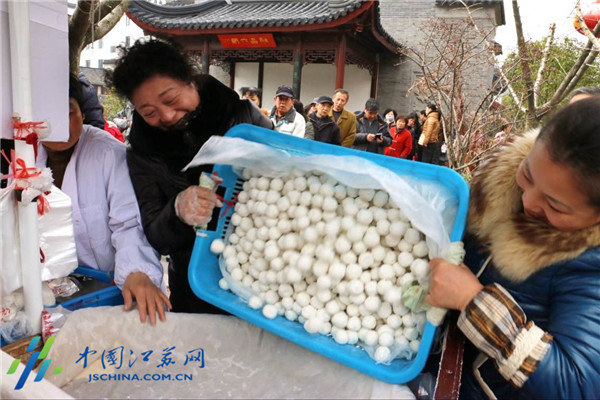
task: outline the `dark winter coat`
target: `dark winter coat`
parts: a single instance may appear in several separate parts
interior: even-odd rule
[[[105,122],[102,109],[96,91],[94,87],[83,73],[80,73],[78,77],[82,85],[83,99],[83,104],[81,110],[84,115],[84,124],[92,125],[100,129],[104,130]]]
[[[132,127],[129,136],[130,148],[128,152],[128,164],[131,178],[139,204],[144,230],[149,242],[160,254],[169,256],[169,285],[171,293],[170,299],[175,312],[219,312],[217,309],[198,299],[189,286],[187,274],[188,266],[196,235],[194,229],[180,220],[175,214],[174,203],[177,194],[192,185],[198,185],[201,171],[212,171],[212,166],[206,165],[189,169],[184,172],[180,171],[193,157],[210,136],[215,135],[221,136],[232,126],[242,123],[249,123],[267,128],[273,127],[270,120],[255,106],[248,100],[241,100],[236,92],[227,87],[210,75],[200,75],[195,78],[200,98],[199,114],[193,118],[185,131],[174,131],[166,132],[149,126],[138,113],[134,111]],[[214,214],[213,221],[217,221]]]
[[[392,144],[392,138],[389,133],[386,121],[378,115],[376,121],[372,124],[366,119],[364,111],[357,116],[357,131],[353,147],[358,150],[362,150],[374,153],[384,154],[384,148]],[[379,144],[376,140],[368,143],[367,136],[370,133],[378,133],[383,135],[383,143]]]
[[[314,130],[314,140],[326,143],[337,145],[341,145],[340,131],[338,125],[334,122],[332,118],[328,116],[321,118],[317,117],[316,112],[309,115],[309,121],[312,125]]]
[[[477,171],[471,183],[471,200],[467,231],[472,239],[468,242],[465,264],[477,273],[486,258],[491,254],[492,260],[479,279],[483,285],[498,283],[509,292],[526,314],[527,319],[552,336],[551,346],[520,389],[513,387],[497,371],[493,361],[489,360],[480,367],[483,380],[494,392],[499,399],[567,399],[598,398],[600,390],[600,225],[573,232],[563,232],[524,216],[521,210],[521,190],[515,183],[516,171],[533,146],[537,132],[531,132],[507,145]],[[476,381],[471,366],[476,351],[469,341],[466,347],[460,398],[487,398]]]

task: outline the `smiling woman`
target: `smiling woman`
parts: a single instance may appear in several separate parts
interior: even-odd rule
[[[200,104],[200,99],[194,82],[185,82],[165,76],[156,75],[149,78],[140,85],[132,94],[131,101],[135,108],[146,122],[151,126],[161,129],[165,131],[172,129],[180,130],[185,128],[196,111]]]
[[[114,70],[108,77],[119,94],[128,98],[135,108],[131,130],[128,137],[130,145],[127,158],[131,178],[139,204],[144,230],[150,243],[161,254],[169,256],[169,277],[170,297],[174,312],[221,312],[198,298],[192,292],[187,279],[187,269],[195,237],[193,225],[207,223],[213,214],[213,209],[218,202],[214,192],[199,186],[199,177],[202,171],[209,171],[213,166],[196,167],[181,172],[211,135],[223,135],[229,128],[240,123],[249,123],[271,129],[273,124],[250,100],[238,98],[237,93],[209,75],[196,75],[188,57],[173,45],[160,40],[137,41],[131,48],[124,50]]]
[[[600,163],[600,119],[597,111],[600,107],[600,97],[593,97],[568,105],[551,118],[539,133],[529,132],[501,149],[477,171],[471,183],[471,202],[468,220],[465,264],[458,266],[436,259],[431,262],[430,286],[427,301],[432,305],[461,310],[458,325],[470,342],[465,351],[465,362],[472,362],[474,369],[464,367],[460,397],[472,399],[493,396],[500,398],[595,398],[600,391],[600,312]]]

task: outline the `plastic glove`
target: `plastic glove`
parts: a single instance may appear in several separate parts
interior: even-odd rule
[[[419,312],[426,311],[427,320],[435,326],[439,326],[443,321],[448,309],[429,305],[427,298],[432,299],[427,294],[429,290],[429,283],[425,283],[422,287],[416,280],[406,285],[402,289],[402,303],[412,311]],[[443,253],[441,258],[448,263],[456,265],[461,264],[465,255],[464,245],[462,241],[449,243],[451,244]]]
[[[175,210],[176,214],[181,221],[191,226],[208,223],[210,221],[215,205],[221,207],[222,203],[217,198],[216,194],[211,190],[198,186],[191,186],[178,194],[175,201]]]

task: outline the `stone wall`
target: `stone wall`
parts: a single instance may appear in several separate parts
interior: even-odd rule
[[[467,11],[461,7],[437,6],[435,0],[408,0],[404,1],[380,0],[381,25],[396,40],[407,48],[414,48],[417,52],[422,53],[423,44],[427,39],[430,33],[428,28],[432,23],[432,18],[444,18],[446,22],[462,23],[467,16]],[[424,109],[425,104],[418,100],[414,94],[407,94],[412,85],[418,80],[422,73],[418,65],[406,57],[402,56],[391,59],[382,59],[379,74],[378,95],[382,108],[393,108],[403,113]],[[464,90],[471,108],[480,103],[485,95],[489,93],[492,84],[493,66],[489,63],[482,60],[472,59],[465,71]],[[495,25],[494,10],[491,6],[472,11],[474,18],[481,31],[486,32],[492,31],[487,40],[492,44],[495,34]]]

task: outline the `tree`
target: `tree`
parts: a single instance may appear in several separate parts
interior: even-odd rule
[[[428,23],[428,37],[420,43],[418,47],[405,49],[404,55],[419,67],[421,78],[410,88],[423,103],[434,102],[442,112],[442,129],[447,152],[449,166],[468,175],[468,167],[476,164],[480,157],[490,149],[492,140],[487,140],[505,121],[500,120],[499,111],[490,106],[497,92],[492,84],[492,74],[494,62],[493,52],[488,48],[487,39],[493,33],[493,29],[486,33],[473,29],[474,23],[468,18],[448,21],[442,18],[432,18]],[[470,81],[482,71],[490,71],[489,83],[486,89],[474,88]]]
[[[493,32],[481,29],[474,18],[475,6],[469,6],[462,0],[456,0],[466,9],[466,19],[449,22],[437,17],[427,24],[429,35],[418,47],[405,49],[405,56],[417,64],[422,76],[412,88],[417,97],[437,103],[443,112],[442,126],[447,148],[449,166],[468,176],[471,169],[497,145],[493,140],[493,134],[498,131],[501,125],[522,121],[524,128],[537,126],[542,118],[561,104],[573,89],[581,82],[598,82],[598,63],[595,57],[600,49],[600,41],[595,37],[600,31],[599,23],[592,32],[582,23],[582,30],[589,39],[585,47],[577,47],[573,41],[564,40],[557,45],[554,36],[554,26],[550,28],[549,34],[544,42],[528,43],[524,39],[517,0],[512,0],[517,37],[518,49],[504,65],[499,65],[494,55],[494,46],[490,38]],[[474,96],[468,92],[468,80],[474,70],[481,71],[492,67],[497,75],[495,84]],[[493,100],[498,93],[506,91],[511,99],[510,106],[502,110],[495,108]],[[578,1],[575,5],[577,18],[582,19]]]
[[[600,23],[596,25],[593,33],[583,22],[583,18],[579,0],[575,4],[577,20],[581,23],[583,31],[588,38],[587,44],[583,48],[579,48],[570,56],[574,61],[569,69],[564,71],[554,92],[542,101],[540,94],[544,75],[547,74],[548,62],[555,44],[554,39],[554,25],[552,25],[543,50],[540,54],[541,58],[534,58],[531,53],[536,48],[525,42],[523,34],[519,8],[517,0],[512,0],[513,14],[517,36],[518,49],[514,61],[518,62],[520,93],[516,91],[510,79],[506,79],[508,90],[518,108],[525,116],[525,127],[536,127],[543,117],[558,106],[578,84],[590,66],[592,66],[600,49],[600,42],[596,37],[600,31]],[[514,68],[514,64],[501,66],[501,70],[505,78],[507,69]],[[538,59],[539,61],[537,71],[534,77],[533,73]]]
[[[548,46],[549,38],[531,42],[525,44],[525,52],[532,70],[541,71],[534,84],[535,104],[549,104],[560,88],[568,72],[572,70],[578,59],[572,56],[580,51],[580,45],[572,39],[564,38],[559,41],[553,41],[551,46]],[[504,63],[503,68],[515,94],[518,100],[526,95],[527,88],[523,83],[519,53],[510,53]],[[576,82],[577,86],[594,86],[600,82],[600,60],[596,58],[587,65],[587,69]],[[515,100],[515,96],[505,96],[502,103],[512,115],[517,115],[516,120],[527,121],[526,113]],[[566,100],[564,95],[557,106],[561,106]],[[564,90],[566,96],[571,90]],[[542,119],[543,115],[538,116]],[[574,87],[574,84],[568,86]]]
[[[80,56],[84,47],[103,37],[116,25],[127,9],[132,0],[79,0],[73,13],[69,20],[69,52],[70,72],[77,74],[79,70]]]

